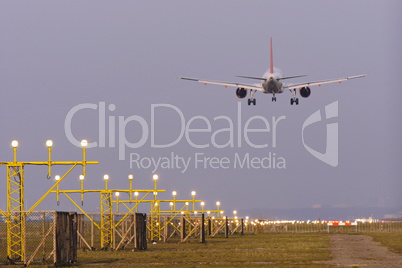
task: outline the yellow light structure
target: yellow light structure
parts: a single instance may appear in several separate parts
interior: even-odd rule
[[[17,140],[13,140],[11,143],[11,145],[13,148],[13,156],[15,157],[13,157],[15,164],[17,161],[17,150],[19,143]]]
[[[46,142],[46,146],[48,149],[48,172],[47,177],[48,179],[51,178],[52,174],[51,169],[52,150],[53,142],[52,140],[47,140]]]
[[[109,191],[108,186],[109,179],[109,175],[105,174],[103,177],[104,183],[104,190],[100,192],[100,203],[101,225],[101,248],[106,249],[110,248],[112,246],[113,238],[113,234],[112,230],[113,226],[113,210],[112,195],[112,191]]]
[[[59,188],[59,184],[57,184],[56,189],[56,201],[58,206],[60,203],[59,193],[60,189]],[[60,175],[56,175],[55,177],[55,181],[58,182],[60,179]]]
[[[87,140],[83,140],[81,141],[82,153],[82,163],[83,163],[82,167],[83,171],[82,169],[82,175],[85,176],[86,174],[86,147],[88,146],[88,142]]]
[[[84,198],[84,181],[85,177],[82,175],[79,176],[80,184],[80,189],[81,203],[83,206]]]
[[[160,214],[160,206],[158,205],[157,198],[158,191],[157,188],[157,184],[159,177],[156,173],[152,177],[154,183],[153,202],[150,203],[150,240],[154,242],[159,241],[161,238],[161,228],[160,221],[161,223]]]
[[[108,187],[109,175],[105,174],[103,177],[104,181],[104,190],[108,190]]]
[[[130,195],[129,199],[130,197],[130,203],[132,200],[132,195],[131,193],[133,189],[133,181],[134,177],[131,173],[129,176],[128,174],[129,184],[129,188],[130,192],[129,197]]]
[[[173,210],[176,210],[176,198],[177,192],[175,191],[172,192],[173,202]]]
[[[0,162],[0,165],[5,165],[7,174],[7,211],[2,213],[7,218],[7,257],[12,261],[18,260],[24,262],[26,258],[25,253],[25,216],[35,209],[61,182],[75,167],[81,165],[82,167],[82,175],[85,176],[87,164],[98,164],[98,161],[86,161],[86,152],[83,147],[83,157],[82,161],[52,161],[52,154],[53,140],[46,140],[46,145],[48,153],[47,161],[36,162],[26,161],[17,161],[17,150],[19,146],[19,142],[14,139],[11,143],[13,150],[13,162]],[[36,203],[26,210],[25,205],[24,178],[24,169],[26,165],[44,165],[48,167],[47,172],[47,177],[50,178],[52,173],[52,166],[57,165],[64,165],[71,166],[63,176],[58,176],[58,178],[50,189],[38,199]],[[58,196],[57,201],[59,202]]]
[[[153,175],[154,186],[154,190],[156,193],[157,189],[157,182],[159,178],[160,177],[156,174]]]
[[[135,200],[135,205],[136,203],[135,207],[135,211],[138,212],[138,197],[139,193],[138,192],[134,192]]]
[[[192,191],[191,193],[192,199],[192,211],[196,210],[195,209],[195,201],[196,191]]]
[[[7,210],[10,214],[7,214],[7,256],[10,258],[15,260],[20,258],[25,260],[25,223],[24,216],[21,212],[25,210],[24,207],[24,165],[17,162],[17,149],[19,144],[17,140],[12,140],[11,145],[13,148],[13,162],[5,163],[7,167]]]
[[[146,190],[122,189],[110,189],[109,184],[111,177],[107,174],[103,176],[104,184],[104,189],[96,190],[84,190],[83,193],[100,193],[100,211],[101,221],[100,225],[79,206],[78,207],[77,203],[68,195],[72,193],[80,193],[82,190],[59,190],[59,192],[64,194],[77,209],[81,211],[92,223],[95,227],[99,229],[101,234],[101,249],[109,249],[121,246],[115,244],[116,240],[114,236],[116,232],[115,231],[134,211],[138,211],[138,204],[147,202],[151,203],[155,201],[151,200],[145,200],[146,197],[156,192],[163,192],[166,190],[160,190],[150,189]],[[120,211],[119,205],[123,205],[128,210],[119,221],[115,222],[114,219],[113,209],[114,207],[113,203],[116,203],[116,212]],[[135,199],[135,206],[130,207],[126,204],[133,203],[129,200],[122,200],[122,196],[121,193],[126,193],[132,196],[134,193]],[[145,193],[139,200],[139,192]],[[113,194],[117,198],[113,201]],[[52,191],[52,193],[57,193],[58,191]]]
[[[119,213],[119,200],[120,192],[115,192],[116,202],[117,200],[116,204],[117,202],[116,207],[116,212]]]
[[[220,211],[218,210],[220,210],[220,205],[221,205],[220,201],[217,201],[216,204],[216,210]]]

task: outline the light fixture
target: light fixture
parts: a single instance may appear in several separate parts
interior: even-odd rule
[[[135,177],[131,174],[129,176],[128,174],[128,179],[131,180]]]
[[[53,141],[51,140],[47,140],[46,143],[47,148],[48,147],[52,147],[53,145]]]
[[[103,178],[105,180],[109,180],[109,175],[105,174]]]
[[[83,147],[87,147],[88,145],[88,141],[86,140],[82,140],[81,143],[82,148]]]
[[[153,175],[153,180],[156,180],[154,181],[158,180],[159,176],[156,174]]]
[[[19,144],[17,140],[13,140],[11,143],[11,145],[13,148],[17,148]]]
[[[55,178],[56,181],[59,181],[60,179],[60,175],[56,175]]]
[[[86,178],[82,175],[80,175],[79,178],[81,181],[85,179]]]

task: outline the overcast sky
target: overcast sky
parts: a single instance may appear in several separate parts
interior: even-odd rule
[[[100,143],[99,109],[105,102],[106,116],[105,148],[88,148],[88,159],[101,162],[96,166],[89,167],[85,186],[89,189],[103,188],[102,174],[110,174],[110,189],[128,189],[127,174],[135,174],[134,188],[147,189],[152,187],[153,166],[130,166],[130,156],[146,159],[176,156],[190,162],[188,168],[158,168],[159,186],[168,191],[163,197],[169,200],[171,191],[176,190],[180,199],[190,199],[191,190],[197,191],[197,198],[205,201],[210,210],[218,199],[226,211],[270,208],[359,207],[402,207],[401,185],[401,88],[402,46],[400,1],[226,1],[0,1],[0,115],[2,128],[0,132],[0,161],[12,161],[11,140],[19,139],[18,159],[22,161],[45,161],[47,156],[44,141],[54,139],[54,160],[81,160],[81,151],[68,140],[65,127],[66,116],[73,107],[86,103],[98,108],[79,110],[72,119],[71,130],[76,139]],[[309,75],[291,82],[313,81],[368,73],[366,78],[312,88],[310,98],[299,98],[301,104],[290,106],[290,92],[277,95],[277,102],[271,102],[271,96],[256,92],[257,106],[247,106],[247,99],[236,99],[235,89],[180,80],[178,75],[217,80],[251,83],[235,75],[261,76],[269,67],[269,37],[273,37],[274,63],[286,75]],[[325,106],[338,100],[339,117],[317,123],[305,129],[305,143],[319,152],[325,153],[327,123],[339,123],[339,163],[337,167],[330,166],[312,156],[302,145],[302,123],[317,110],[321,110],[323,119]],[[34,203],[54,182],[46,179],[46,168],[27,166],[25,173],[27,207]],[[248,153],[251,158],[272,157],[285,162],[284,168],[233,167],[238,156],[242,160]],[[211,132],[189,134],[191,142],[184,135],[177,144],[164,148],[153,148],[151,141],[152,131],[157,144],[167,144],[180,137],[182,126],[180,112],[186,124],[194,118],[190,128],[206,129],[206,121],[211,123]],[[258,145],[268,144],[267,148],[255,148],[248,144],[243,134],[244,124],[254,116],[259,117],[250,123],[250,128],[264,128],[264,117],[272,131],[248,134],[250,141]],[[195,166],[195,154],[229,160],[228,167]],[[38,209],[73,209],[66,198],[57,208],[54,196],[50,196]],[[61,189],[78,189],[80,170],[76,170],[61,184]],[[227,119],[213,120],[218,116],[233,120],[233,147],[218,148],[211,141],[212,136],[222,146],[232,139],[227,129],[231,125]],[[2,167],[0,209],[6,209],[6,168]],[[85,209],[97,212],[99,195],[86,196]],[[140,148],[118,147],[123,138],[132,143],[145,142]],[[127,118],[143,120],[149,127],[148,136],[138,122],[127,122]],[[276,148],[273,143],[273,120],[284,117],[276,126]],[[63,173],[65,168],[55,167],[53,174]],[[206,148],[196,148],[190,143],[210,145]],[[153,130],[151,119],[152,106],[155,113]]]

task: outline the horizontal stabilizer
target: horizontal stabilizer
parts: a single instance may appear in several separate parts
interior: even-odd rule
[[[308,75],[300,75],[296,76],[292,76],[279,78],[277,79],[278,81],[281,80],[289,79],[303,77],[307,76]]]
[[[265,81],[268,79],[266,78],[257,77],[247,76],[235,76],[237,77],[251,79],[261,80]],[[306,75],[300,75],[296,76],[282,77],[281,77],[277,79],[278,81],[288,79],[303,77],[308,76]]]
[[[198,81],[199,79],[192,78],[182,77],[177,77],[180,79],[194,81]]]
[[[261,80],[265,81],[268,79],[259,77],[244,76],[235,76],[237,77],[251,79]]]

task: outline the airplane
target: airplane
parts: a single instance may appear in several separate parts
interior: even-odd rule
[[[248,84],[227,82],[211,81],[194,78],[184,77],[178,77],[182,79],[199,82],[205,84],[223,85],[225,88],[230,87],[236,87],[236,96],[239,98],[245,98],[247,95],[247,90],[250,90],[250,97],[248,100],[248,105],[252,104],[256,106],[256,100],[254,95],[258,90],[266,94],[272,94],[272,102],[276,101],[276,94],[282,93],[286,90],[288,90],[292,93],[292,97],[290,100],[290,104],[299,104],[299,100],[297,97],[297,88],[301,97],[306,98],[311,95],[311,86],[321,86],[324,84],[334,83],[336,82],[341,83],[344,81],[367,76],[366,74],[346,77],[342,78],[327,80],[286,85],[281,81],[288,79],[303,77],[307,75],[301,75],[285,77],[281,74],[280,70],[273,67],[273,59],[272,36],[270,39],[270,65],[269,72],[267,71],[262,77],[242,76],[236,76],[242,78],[258,80],[261,80],[261,84],[250,85]]]

